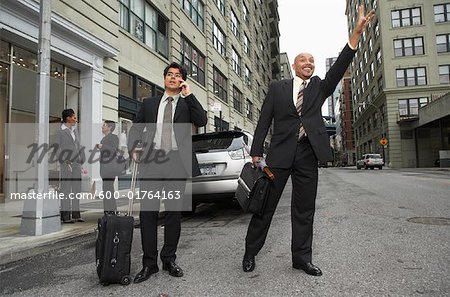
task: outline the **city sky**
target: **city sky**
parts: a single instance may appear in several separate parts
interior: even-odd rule
[[[315,74],[322,78],[325,76],[325,59],[331,57],[336,57],[348,41],[347,24],[345,13],[346,0],[278,0],[280,20],[279,26],[280,32],[280,51],[288,54],[290,64],[292,64],[296,55],[302,52],[309,52],[314,56],[316,65]]]

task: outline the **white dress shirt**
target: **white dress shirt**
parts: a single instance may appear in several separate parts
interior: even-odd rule
[[[304,81],[304,80],[297,76],[294,77],[293,88],[293,100],[294,106],[296,106],[298,94],[301,86]],[[306,83],[305,88],[306,88],[309,83],[310,79],[305,80]]]
[[[157,121],[156,125],[157,125],[154,139],[155,145],[155,149],[160,149],[161,147],[162,128],[164,117],[164,111],[166,106],[168,102],[167,97],[171,97],[175,100],[172,101],[172,125],[176,108],[179,99],[181,95],[181,93],[178,94],[174,96],[169,96],[166,92],[162,96],[158,109],[157,117]],[[173,129],[173,125],[172,127],[172,150],[176,150],[178,149]]]
[[[61,126],[62,131],[63,130],[68,129],[74,141],[76,141],[75,131],[75,127],[74,126],[70,127],[70,128],[65,125],[65,124],[64,122]]]

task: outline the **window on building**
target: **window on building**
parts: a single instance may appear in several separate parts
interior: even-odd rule
[[[439,65],[439,76],[440,84],[449,84],[450,82],[450,65]]]
[[[421,25],[422,23],[421,12],[421,8],[406,8],[408,9],[395,10],[391,11],[392,26],[393,28],[409,26],[417,25]]]
[[[418,37],[416,38],[410,38],[398,39],[394,40],[394,53],[396,57],[405,56],[420,55],[424,55],[423,37]]]
[[[219,27],[213,19],[213,44],[216,49],[221,55],[225,55],[226,51],[225,43],[226,41],[225,36],[223,32]]]
[[[233,87],[233,105],[234,109],[238,111],[238,112],[242,112],[242,94],[234,85]]]
[[[376,54],[376,65],[379,66],[381,65],[382,61],[381,51],[379,48]]]
[[[375,20],[375,25],[373,26],[374,30],[373,28],[374,31],[375,39],[379,39],[378,38],[380,34],[380,31],[379,24],[378,20]]]
[[[240,23],[236,15],[232,9],[231,12],[231,26],[233,34],[237,37],[239,37],[240,31]]]
[[[138,101],[142,101],[143,99],[148,97],[155,96],[158,90],[156,89],[162,90],[155,85],[147,81],[141,77],[131,74],[123,70],[119,70],[119,97],[124,97],[129,99],[133,99]]]
[[[402,99],[398,100],[398,102],[399,114],[401,118],[404,117],[418,116],[418,112],[419,108],[424,106],[428,104],[428,98],[426,97],[422,97],[420,98],[416,98]]]
[[[434,5],[434,18],[436,23],[445,22],[446,22],[450,21],[450,3],[446,3],[448,4],[444,4]]]
[[[128,1],[124,0],[120,0],[120,26],[154,50],[166,57],[168,57],[168,40],[167,19],[148,3],[143,0]]]
[[[222,15],[225,15],[225,0],[214,0],[214,2],[218,8]],[[180,0],[182,1],[184,0]]]
[[[187,13],[196,26],[202,31],[204,30],[204,5],[201,1],[197,0],[180,0],[180,5]]]
[[[409,86],[422,85],[426,85],[426,72],[425,67],[419,67],[415,68],[396,69],[396,77],[397,85],[398,87]]]
[[[244,52],[248,55],[250,55],[250,49],[249,51],[250,46],[249,43],[249,39],[247,35],[245,33],[244,35],[243,44]]]
[[[227,102],[227,80],[223,74],[216,68],[214,66],[213,71],[213,90],[214,94],[225,102]]]
[[[374,64],[373,61],[370,65],[370,79],[373,79],[375,76]]]
[[[241,58],[238,54],[235,48],[233,46],[232,51],[232,68],[239,76],[241,72],[241,68],[240,66],[241,62]]]
[[[245,84],[249,86],[251,85],[251,79],[252,77],[250,69],[246,66],[245,67],[245,72],[244,74]]]
[[[248,99],[246,99],[246,114],[247,118],[251,121],[253,121],[253,103]]]
[[[380,94],[382,92],[384,87],[383,82],[383,78],[381,75],[380,78],[378,80],[378,90]]]
[[[439,53],[450,52],[450,34],[444,34],[442,35],[437,35],[436,38],[437,52]]]
[[[229,129],[229,123],[226,121],[216,116],[214,118],[214,124],[215,130],[216,132],[223,131],[228,131]]]
[[[243,3],[243,18],[246,23],[249,23],[249,12],[247,6],[246,7],[245,3]]]
[[[195,80],[204,86],[205,84],[205,56],[198,51],[183,35],[181,38],[181,61],[184,66],[187,70],[191,78]]]

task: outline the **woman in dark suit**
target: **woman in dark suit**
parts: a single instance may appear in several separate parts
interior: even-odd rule
[[[99,144],[97,144],[97,147],[100,151],[100,174],[102,179],[103,185],[103,205],[105,214],[110,213],[114,213],[117,211],[117,207],[116,202],[114,196],[114,182],[116,177],[115,168],[115,160],[118,152],[118,148],[119,142],[118,136],[112,133],[115,129],[115,121],[106,120],[102,126],[102,132],[104,136]]]

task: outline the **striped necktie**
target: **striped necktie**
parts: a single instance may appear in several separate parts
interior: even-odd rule
[[[302,113],[303,100],[304,96],[304,90],[306,85],[306,81],[302,81],[304,82],[301,84],[299,92],[297,98],[296,107],[297,113],[298,113],[300,117]],[[300,123],[298,140],[300,140],[306,133],[302,123]]]
[[[171,150],[172,148],[172,110],[173,106],[172,101],[175,100],[171,97],[169,97],[168,96],[166,105],[164,109],[161,140],[161,149],[166,151],[167,152]]]

